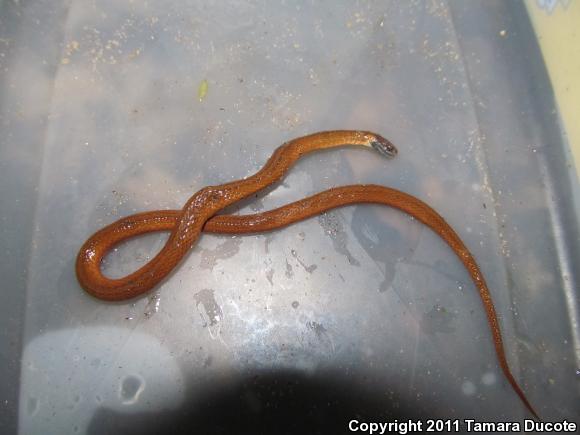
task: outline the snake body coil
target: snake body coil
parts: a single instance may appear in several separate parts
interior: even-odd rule
[[[499,324],[489,290],[474,258],[456,233],[435,210],[417,198],[398,190],[376,185],[357,185],[334,188],[268,212],[245,216],[215,215],[221,210],[261,190],[279,180],[302,155],[313,151],[349,145],[371,147],[387,158],[395,156],[398,150],[388,140],[374,133],[361,131],[327,131],[292,140],[279,147],[260,171],[248,178],[216,186],[205,187],[193,195],[181,210],[156,211],[137,214],[119,220],[95,233],[82,246],[77,257],[76,272],[79,283],[90,294],[100,299],[112,301],[127,300],[143,294],[153,288],[173,270],[197,240],[202,231],[217,233],[253,233],[277,229],[337,207],[360,203],[370,203],[381,204],[396,208],[411,215],[437,233],[452,249],[467,269],[478,290],[484,306],[492,335],[499,364],[508,381],[528,410],[538,419],[538,416],[515,380],[507,363]],[[100,269],[102,258],[117,243],[137,235],[157,231],[170,231],[170,236],[162,249],[152,260],[136,271],[120,279],[110,279],[104,276]]]

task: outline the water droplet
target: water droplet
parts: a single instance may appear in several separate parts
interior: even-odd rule
[[[486,373],[482,376],[482,383],[485,385],[492,385],[496,383],[496,376],[494,373],[490,372]]]
[[[133,404],[137,402],[140,395],[144,389],[144,383],[143,379],[138,376],[134,375],[130,375],[123,379],[121,383],[120,390],[120,397],[124,404]]]
[[[462,385],[461,389],[462,389],[463,394],[467,396],[472,396],[476,391],[476,387],[474,383],[470,381],[465,381]]]

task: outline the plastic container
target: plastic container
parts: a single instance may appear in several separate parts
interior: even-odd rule
[[[399,147],[399,157],[389,162],[363,150],[343,149],[305,157],[281,183],[230,211],[248,213],[272,208],[334,186],[358,183],[382,184],[413,194],[433,206],[456,229],[477,259],[492,290],[513,372],[544,421],[579,419],[579,406],[578,216],[574,198],[575,174],[563,135],[549,82],[524,7],[514,2],[169,2],[38,2],[1,2],[0,35],[0,203],[1,349],[2,433],[145,433],[172,432],[223,433],[272,430],[281,433],[346,431],[349,420],[380,421],[427,418],[512,421],[530,417],[499,370],[481,302],[467,274],[450,249],[429,230],[396,210],[366,205],[341,209],[269,234],[236,237],[204,235],[177,271],[152,294],[129,303],[108,304],[85,295],[76,281],[73,264],[79,247],[90,234],[116,219],[140,211],[181,207],[191,194],[202,187],[242,178],[258,170],[278,145],[297,136],[328,129],[366,129],[385,135]],[[105,270],[114,277],[128,273],[146,262],[162,246],[165,235],[154,234],[124,245],[106,259]]]

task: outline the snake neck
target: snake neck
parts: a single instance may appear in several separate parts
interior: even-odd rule
[[[372,142],[377,136],[373,133],[365,131],[353,130],[338,130],[336,131],[327,131],[314,134],[295,139],[285,144],[284,146],[295,147],[300,155],[313,151],[351,145],[358,146],[371,147]]]

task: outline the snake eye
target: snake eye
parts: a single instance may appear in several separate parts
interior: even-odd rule
[[[388,158],[392,158],[396,156],[398,152],[397,148],[388,140],[379,135],[375,135],[375,139],[371,141],[371,146],[376,150],[383,156]]]

